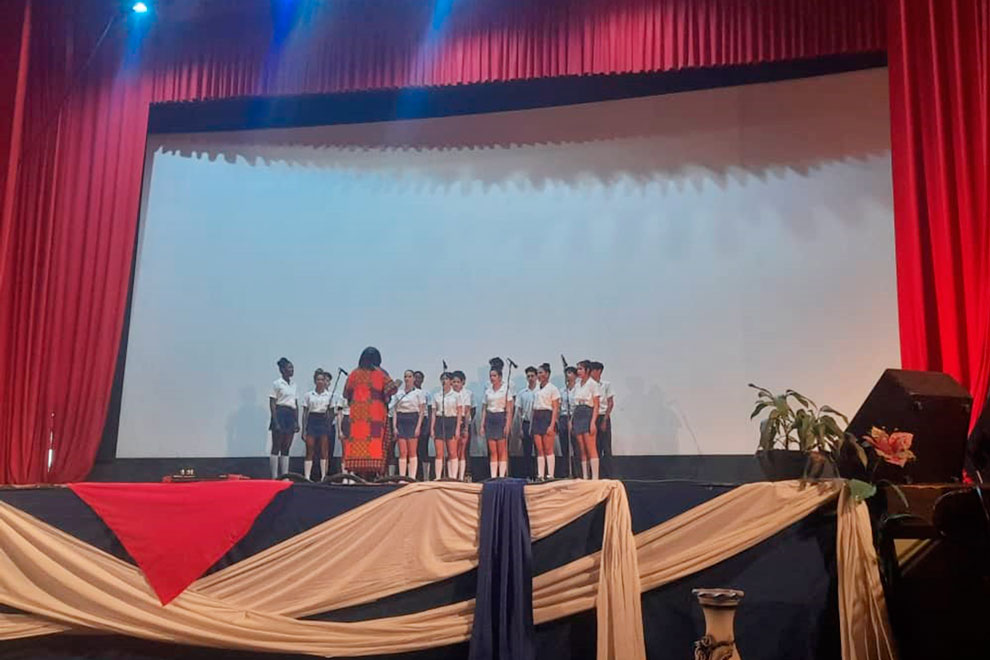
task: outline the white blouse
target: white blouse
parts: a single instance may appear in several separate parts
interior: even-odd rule
[[[348,416],[349,414],[349,402],[341,393],[337,393],[334,397],[334,406],[335,410],[339,410],[343,415]]]
[[[276,405],[281,406],[287,406],[295,409],[297,406],[297,384],[287,382],[281,377],[273,382],[273,389],[270,398],[275,400]]]
[[[558,388],[549,381],[545,387],[538,387],[535,394],[533,406],[534,410],[553,410],[553,402],[561,400],[561,394]]]
[[[600,396],[601,392],[599,385],[594,379],[589,378],[585,384],[577,383],[574,389],[572,403],[576,406],[581,405],[594,406],[594,397]]]
[[[404,388],[397,391],[393,398],[393,403],[392,407],[396,412],[403,413],[418,413],[421,405],[425,408],[426,402],[426,395],[421,389],[417,388],[407,391]]]
[[[314,390],[307,393],[304,398],[304,407],[308,408],[310,413],[325,414],[331,406],[331,393],[327,390],[321,393]]]
[[[493,390],[490,384],[484,394],[486,410],[492,413],[500,413],[506,411],[506,399],[513,396],[507,384],[504,381],[502,385],[497,391]]]
[[[442,390],[435,391],[432,395],[436,415],[443,417],[457,417],[457,409],[460,404],[461,396],[452,389],[445,394]]]

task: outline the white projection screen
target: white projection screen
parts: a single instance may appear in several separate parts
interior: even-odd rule
[[[233,457],[263,455],[268,449],[268,396],[280,355],[293,360],[301,393],[309,389],[314,368],[352,368],[365,345],[379,346],[391,374],[421,368],[434,389],[443,360],[467,373],[471,390],[483,391],[490,356],[510,356],[522,366],[548,361],[561,381],[560,357],[601,359],[615,390],[614,452],[627,455],[744,454],[756,449],[750,383],[793,389],[852,414],[884,368],[899,365],[886,72],[885,68],[797,80],[531,110],[390,122],[285,129],[150,136],[117,449],[117,457]]]

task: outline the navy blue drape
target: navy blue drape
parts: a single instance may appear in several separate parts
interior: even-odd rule
[[[502,479],[484,483],[482,494],[479,549],[479,563],[477,573],[476,606],[469,655],[470,660],[534,660],[535,654],[532,597],[532,550],[528,515],[524,493],[525,481],[518,479]]]

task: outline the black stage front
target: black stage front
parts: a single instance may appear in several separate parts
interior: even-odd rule
[[[766,660],[840,658],[836,562],[837,519],[833,502],[752,548],[706,570],[641,595],[648,658],[679,660],[693,656],[692,643],[705,631],[701,613],[690,591],[698,587],[734,587],[747,592],[736,620],[736,637],[742,657]],[[210,569],[211,573],[371,500],[397,486],[332,486],[297,484],[279,494],[257,518],[247,535]],[[197,659],[235,658],[240,660],[269,658],[273,655],[171,645],[115,636],[54,635],[0,643],[0,660],[27,658],[153,659],[179,656]],[[133,563],[119,541],[98,516],[68,488],[45,488],[22,490],[0,490],[0,499],[90,544]],[[729,490],[734,486],[668,481],[626,481],[634,534],[641,532]],[[363,605],[312,617],[354,622],[414,612],[472,598],[477,584],[474,570],[454,578]],[[601,505],[553,534],[532,544],[534,577],[601,548],[605,505]],[[595,612],[589,611],[540,626],[536,628],[537,657],[595,659]],[[467,656],[467,643],[383,658],[462,658]]]

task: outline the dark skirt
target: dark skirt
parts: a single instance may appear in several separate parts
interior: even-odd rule
[[[396,424],[397,432],[396,434],[398,438],[408,439],[416,437],[416,427],[419,416],[419,412],[398,412],[396,415]]]
[[[552,410],[534,410],[531,426],[531,433],[534,435],[538,435],[543,436],[547,434],[551,424],[553,412]]]
[[[338,435],[341,437],[348,438],[350,435],[350,429],[351,423],[349,415],[343,415],[341,419],[340,428],[338,431]]]
[[[486,415],[484,433],[487,440],[496,440],[505,439],[505,435],[506,412],[487,412]]]
[[[286,433],[294,433],[300,430],[298,419],[297,409],[293,407],[288,406],[276,405],[274,418],[270,420],[269,430]],[[278,428],[276,428],[276,419],[278,422]]]
[[[576,405],[572,411],[572,423],[573,433],[579,435],[590,433],[591,427],[591,419],[593,411],[592,406],[582,405]]]
[[[326,412],[317,413],[309,412],[307,419],[306,435],[313,436],[319,437],[324,436],[329,436],[330,432],[330,426],[329,417]]]
[[[438,440],[448,440],[455,437],[456,425],[456,417],[437,417],[434,426],[434,437]]]

